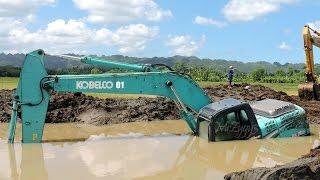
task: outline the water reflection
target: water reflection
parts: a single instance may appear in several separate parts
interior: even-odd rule
[[[31,144],[23,145],[21,155],[20,170],[20,174],[18,171],[16,157],[15,145],[13,144],[8,144],[8,149],[11,173],[10,178],[14,180],[20,179],[23,180],[31,180],[29,179],[36,180],[43,180],[48,179],[48,177],[44,162],[42,144],[34,145]]]
[[[8,144],[9,161],[10,163],[11,177],[13,180],[17,180],[19,176],[18,175],[17,169],[16,158],[15,153],[14,144]]]
[[[319,145],[319,139],[316,133],[316,136],[281,139],[258,140],[223,142],[208,143],[206,140],[191,136],[159,136],[155,137],[137,136],[132,136],[117,138],[104,137],[102,136],[82,142],[66,143],[20,144],[9,145],[0,141],[0,156],[1,162],[0,179],[107,179],[203,179],[222,178],[227,172],[243,170],[251,167],[272,166],[285,163],[293,160],[308,152],[310,148]]]

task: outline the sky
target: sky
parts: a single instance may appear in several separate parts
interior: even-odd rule
[[[120,54],[129,56],[144,57],[160,56],[165,57],[177,55],[190,56],[195,56],[203,58],[237,60],[247,62],[258,61],[304,63],[304,52],[301,32],[304,25],[308,24],[314,28],[320,29],[320,18],[319,14],[320,0],[199,0],[195,1],[177,0],[62,0],[0,0],[0,52],[11,53],[25,53],[38,49],[43,49],[49,54],[58,54],[69,53],[107,55]]]

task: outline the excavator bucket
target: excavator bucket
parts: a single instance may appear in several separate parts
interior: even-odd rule
[[[320,92],[320,85],[316,83],[311,82],[307,82],[309,83],[300,84],[298,88],[298,92],[300,99],[305,100],[319,100]]]

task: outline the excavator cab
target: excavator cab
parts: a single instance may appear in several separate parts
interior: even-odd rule
[[[257,137],[261,135],[260,129],[258,125],[257,120],[253,111],[251,107],[248,103],[231,98],[212,103],[206,106],[201,109],[197,121],[197,131],[199,136],[209,140],[210,141],[215,141],[238,140],[244,140],[248,139],[252,137]]]

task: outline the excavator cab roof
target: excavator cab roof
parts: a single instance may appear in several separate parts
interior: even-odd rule
[[[248,104],[242,101],[231,98],[227,98],[229,99],[225,99],[209,104],[201,109],[198,114],[205,118],[210,119],[216,114],[221,111],[232,108],[233,107],[239,106],[243,104]]]
[[[286,102],[273,99],[264,99],[266,100],[257,101],[250,103],[251,106],[255,114],[266,117],[272,118],[280,116],[289,112],[291,112],[297,109],[294,104],[290,103],[291,102]]]

